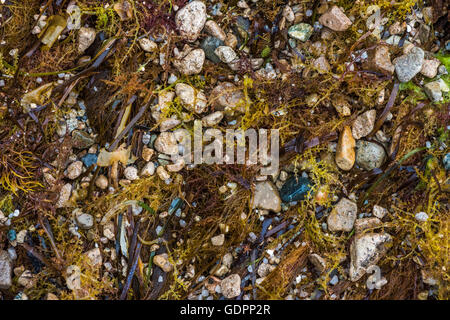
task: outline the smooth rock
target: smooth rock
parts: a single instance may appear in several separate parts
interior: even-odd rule
[[[83,53],[86,49],[90,47],[90,45],[94,42],[96,35],[96,29],[92,28],[81,27],[78,32],[78,51],[79,53]]]
[[[75,161],[68,166],[67,171],[67,177],[72,180],[73,180],[79,177],[82,172],[83,165],[82,161]]]
[[[300,23],[290,27],[288,30],[288,34],[290,37],[300,41],[305,42],[310,38],[314,30],[314,28],[310,25],[306,23]]]
[[[211,243],[215,246],[221,246],[223,245],[225,240],[225,236],[224,234],[220,234],[220,235],[215,236],[211,238]]]
[[[386,158],[386,154],[384,148],[380,145],[376,143],[360,140],[358,140],[356,144],[356,161],[359,166],[364,169],[369,171],[373,169],[378,168],[383,164]]]
[[[192,75],[200,73],[202,69],[205,59],[205,54],[202,49],[198,48],[190,51],[185,55],[184,55],[179,59],[174,60],[173,64],[177,68],[179,72],[185,75]]]
[[[398,78],[400,82],[407,82],[414,78],[415,75],[421,71],[424,60],[424,52],[420,47],[415,47],[410,50],[408,54],[403,55],[399,57],[394,60],[395,70]]]
[[[386,233],[376,234],[378,233],[368,233],[370,234],[357,235],[352,243],[350,247],[350,259],[351,259],[349,272],[350,280],[354,282],[359,280],[366,272],[369,267],[376,264],[387,251],[388,250],[388,246],[392,239],[390,235]]]
[[[331,212],[327,219],[328,229],[333,232],[338,231],[344,231],[348,232],[352,230],[357,214],[357,207],[356,203],[346,198],[342,198],[336,205]]]
[[[77,214],[76,219],[77,225],[81,228],[87,230],[92,228],[94,224],[94,219],[92,215],[84,213],[82,213],[78,215]]]
[[[319,18],[319,22],[323,25],[329,28],[334,31],[344,31],[348,29],[350,27],[352,23],[351,21],[339,7],[335,6],[333,6]]]
[[[445,82],[441,79],[427,83],[424,87],[424,90],[428,97],[434,102],[438,102],[442,100],[443,98],[443,92],[448,92],[449,88]]]
[[[106,176],[104,175],[100,175],[96,178],[95,183],[95,185],[99,188],[103,190],[105,190],[108,186],[108,180]]]
[[[355,141],[352,135],[351,130],[349,126],[345,126],[339,137],[336,153],[335,161],[338,167],[343,170],[347,171],[351,169],[355,162]]]
[[[285,202],[299,201],[304,199],[305,197],[311,189],[311,185],[309,179],[304,177],[296,176],[294,175],[285,182],[282,187],[280,191],[281,199]]]
[[[213,20],[207,20],[204,27],[206,32],[212,36],[221,40],[221,41],[225,41],[226,37],[226,35],[225,33],[219,25]]]
[[[313,60],[312,64],[314,68],[316,68],[319,73],[322,74],[329,72],[331,69],[331,67],[326,58],[323,55]]]
[[[221,286],[220,284],[222,295],[223,293],[224,297],[229,299],[234,298],[240,295],[241,291],[240,284],[241,286],[241,277],[237,274],[232,274],[221,281]]]
[[[169,172],[178,172],[183,169],[185,165],[185,161],[184,158],[180,157],[175,162],[171,164],[167,164],[166,167]]]
[[[428,216],[425,212],[420,212],[416,214],[415,215],[415,219],[420,222],[425,222],[427,221],[429,217]]]
[[[1,250],[0,251],[0,289],[6,290],[10,288],[12,284],[12,274],[13,264],[11,259],[7,251]]]
[[[237,37],[232,33],[230,32],[231,33],[227,33],[226,38],[224,42],[225,45],[230,47],[234,49],[236,48],[238,41]]]
[[[206,111],[207,107],[207,99],[203,92],[195,89],[193,87],[183,83],[176,83],[175,90],[177,95],[181,101],[188,111],[198,113],[202,113]]]
[[[257,274],[261,277],[265,277],[266,276],[276,268],[276,267],[267,263],[261,263],[258,268],[257,270]]]
[[[175,17],[175,22],[178,30],[181,36],[186,40],[190,42],[194,42],[198,37],[204,26],[206,22],[206,7],[204,3],[200,1],[192,1],[178,11]]]
[[[154,144],[155,149],[159,152],[162,153],[169,155],[173,155],[178,154],[178,145],[174,135],[172,132],[161,132],[160,134],[155,141]]]
[[[162,132],[167,131],[174,128],[175,127],[181,123],[181,121],[177,119],[170,118],[170,119],[163,120],[160,125],[160,131]]]
[[[214,52],[219,58],[222,62],[226,63],[230,63],[231,62],[237,58],[237,55],[231,47],[225,46],[220,46],[216,48]]]
[[[147,38],[140,38],[138,41],[140,46],[142,49],[143,50],[147,52],[156,52],[158,49],[157,43]]]
[[[210,95],[211,103],[215,110],[223,111],[227,114],[232,114],[236,111],[243,112],[245,111],[243,104],[245,97],[242,91],[238,87],[231,83],[227,82],[223,82],[215,87],[212,91]]]
[[[253,202],[253,208],[269,210],[276,212],[280,212],[281,208],[281,201],[279,193],[277,188],[272,182],[268,181],[265,181],[256,183]]]
[[[353,138],[357,140],[361,138],[366,136],[373,130],[376,118],[376,111],[377,110],[374,109],[367,111],[357,117],[353,123],[352,128],[352,132]]]

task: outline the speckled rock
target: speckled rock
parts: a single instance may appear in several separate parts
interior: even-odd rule
[[[226,37],[226,35],[225,33],[219,25],[213,20],[207,20],[204,27],[206,32],[212,36],[221,40],[221,41],[225,41]]]
[[[376,217],[371,217],[367,218],[361,218],[356,220],[354,224],[355,230],[355,231],[357,234],[362,232],[368,229],[372,229],[378,227],[382,224],[381,220]]]
[[[281,201],[280,196],[276,187],[272,182],[268,181],[264,181],[256,184],[255,189],[253,203],[253,208],[269,210],[276,212],[280,212],[281,208]]]
[[[240,295],[241,291],[240,284],[241,286],[241,279],[239,275],[237,274],[232,274],[221,281],[221,290],[224,297],[229,299],[234,298]]]
[[[377,234],[375,233],[368,233],[370,234],[357,235],[352,243],[350,247],[350,259],[351,259],[349,272],[350,280],[354,282],[359,280],[366,272],[369,267],[376,264],[387,251],[389,244],[392,240],[391,236],[386,233]]]
[[[149,52],[156,52],[158,49],[157,43],[147,38],[140,38],[138,41],[140,46],[144,51]]]
[[[176,83],[175,90],[177,95],[181,101],[188,111],[198,113],[202,113],[206,111],[207,107],[207,99],[203,92],[195,89],[193,87],[183,83]]]
[[[205,59],[205,53],[201,48],[191,50],[186,54],[181,56],[173,62],[174,66],[176,67],[178,71],[184,75],[192,75],[200,73],[202,70]]]
[[[84,213],[83,213],[76,215],[76,221],[78,226],[83,229],[87,230],[92,228],[94,224],[94,219],[92,215]]]
[[[155,166],[153,162],[147,162],[142,169],[141,174],[141,175],[145,177],[146,176],[152,176],[155,172]]]
[[[220,46],[216,48],[214,52],[219,58],[222,62],[226,63],[230,63],[231,62],[237,58],[237,55],[231,47],[225,46]]]
[[[366,136],[373,130],[376,118],[376,111],[377,110],[374,109],[367,111],[357,117],[353,123],[352,128],[352,132],[353,138],[357,140],[361,138]]]
[[[73,180],[79,177],[82,172],[83,165],[82,161],[75,161],[68,166],[67,171],[67,177],[72,180]]]
[[[314,30],[314,28],[310,25],[306,23],[300,23],[290,27],[288,30],[288,34],[290,37],[303,42],[307,41],[311,36]]]
[[[437,102],[441,101],[443,98],[443,92],[449,92],[449,88],[445,82],[441,79],[427,83],[424,87],[424,90],[427,95],[432,101]]]
[[[57,207],[55,208],[60,208],[68,206],[68,201],[70,198],[72,190],[72,186],[70,183],[66,183],[61,189],[60,192],[59,197],[55,206]]]
[[[333,6],[319,18],[319,22],[323,25],[329,28],[334,31],[344,31],[348,29],[350,27],[352,23],[351,21],[339,7],[335,6]]]
[[[380,219],[381,219],[388,213],[387,209],[384,208],[378,205],[374,205],[372,212],[374,216]]]
[[[440,60],[434,58],[432,59],[424,59],[424,61],[420,73],[429,78],[433,78],[437,75],[438,71],[438,68],[441,63]]]
[[[130,166],[125,168],[124,173],[125,178],[131,181],[139,179],[138,172],[137,168],[133,166]]]
[[[217,125],[223,119],[224,115],[225,114],[221,111],[217,111],[215,112],[210,114],[202,118],[202,124],[205,126],[211,127]]]
[[[227,114],[233,114],[235,111],[244,112],[245,110],[242,105],[243,103],[244,95],[242,91],[237,87],[233,84],[228,82],[224,82],[217,85],[212,91],[210,95],[211,103],[213,107],[217,110],[223,111]]]
[[[4,289],[5,290],[10,288],[12,284],[12,271],[13,265],[9,255],[7,251],[1,250],[0,251],[0,289]]]
[[[205,24],[206,20],[206,7],[204,3],[200,1],[192,1],[178,11],[175,17],[175,22],[178,30],[181,36],[187,41],[194,42],[198,37]]]
[[[356,203],[346,198],[342,198],[336,205],[331,212],[327,219],[328,229],[331,231],[344,231],[348,232],[352,230],[356,218],[357,212],[357,207]]]
[[[96,36],[96,29],[92,28],[81,27],[78,32],[78,51],[79,53],[83,53],[94,41]]]
[[[415,75],[421,71],[424,60],[424,52],[420,47],[415,47],[410,50],[408,54],[403,55],[399,57],[394,60],[395,70],[398,78],[400,82],[407,82],[412,79]]]
[[[170,155],[178,154],[178,145],[174,135],[172,132],[161,132],[160,134],[155,141],[154,146],[157,151],[165,154]]]
[[[386,154],[384,148],[380,145],[376,143],[360,140],[356,144],[356,161],[358,165],[362,168],[366,170],[371,170],[380,167],[384,162],[386,158]]]

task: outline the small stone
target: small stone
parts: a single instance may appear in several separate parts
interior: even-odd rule
[[[193,87],[183,83],[176,83],[175,90],[177,95],[181,101],[188,111],[198,113],[202,113],[206,111],[207,107],[207,99],[203,92],[195,89]]]
[[[386,252],[388,248],[388,244],[392,241],[391,235],[384,233],[379,234],[373,233],[368,233],[370,234],[357,235],[352,243],[350,247],[350,259],[351,259],[349,272],[350,280],[354,282],[359,280],[366,272],[369,267],[376,264]]]
[[[424,212],[420,212],[416,214],[415,215],[415,219],[420,222],[426,222],[428,219],[428,215]]]
[[[329,284],[333,286],[337,284],[339,281],[339,277],[336,275],[335,274],[329,282]]]
[[[365,230],[370,229],[372,229],[378,227],[382,224],[381,220],[375,217],[368,217],[370,218],[365,218],[357,219],[354,224],[356,233],[360,233]]]
[[[95,185],[102,190],[103,190],[107,189],[108,185],[108,181],[107,177],[103,175],[99,175],[95,181]]]
[[[160,179],[164,181],[169,181],[170,177],[170,175],[163,166],[158,166],[156,170],[156,172]]]
[[[94,41],[96,36],[96,30],[93,28],[80,27],[78,34],[78,51],[79,53],[83,53],[87,48],[89,48]]]
[[[441,62],[437,59],[424,59],[421,71],[419,72],[422,74],[426,77],[431,78],[437,77],[436,76],[438,72],[438,68]]]
[[[85,255],[88,257],[90,265],[95,268],[97,268],[101,266],[102,264],[102,257],[101,253],[100,248],[95,248],[85,252]]]
[[[312,65],[317,69],[320,74],[323,74],[328,72],[331,70],[331,66],[330,65],[325,57],[326,56],[321,56],[318,58],[313,60]]]
[[[443,98],[442,92],[449,92],[449,88],[445,82],[441,79],[435,81],[427,83],[424,87],[425,92],[432,101],[437,102],[441,101]]]
[[[288,5],[286,5],[283,9],[282,15],[286,20],[286,21],[290,23],[294,22],[295,18],[295,15],[293,9]]]
[[[336,110],[339,114],[343,116],[347,116],[351,115],[351,105],[343,95],[339,95],[334,99],[333,100],[333,105]]]
[[[67,183],[61,188],[58,200],[56,204],[56,208],[60,208],[68,206],[68,201],[69,201],[72,190],[72,185],[69,183]]]
[[[200,46],[203,50],[207,59],[208,59],[215,63],[219,63],[221,61],[219,57],[216,55],[215,51],[219,46],[223,46],[225,42],[215,37],[209,36],[204,39],[201,42]]]
[[[174,163],[166,165],[166,169],[170,172],[178,172],[183,169],[185,165],[185,161],[184,158],[179,157]]]
[[[290,27],[288,30],[288,34],[290,37],[300,41],[305,42],[309,39],[312,34],[314,30],[314,28],[310,25],[306,23],[300,23]]]
[[[80,161],[75,161],[68,166],[67,171],[67,177],[72,180],[76,179],[77,178],[81,175],[83,166],[83,163]]]
[[[129,2],[125,0],[126,1],[117,2],[113,7],[116,12],[119,16],[121,21],[123,21],[131,19],[133,16],[132,8]]]
[[[280,191],[281,199],[285,202],[299,201],[303,200],[308,193],[311,189],[311,184],[308,178],[303,177],[299,177],[294,175],[285,182],[282,186]]]
[[[194,42],[198,37],[206,22],[206,7],[204,3],[200,1],[192,1],[178,11],[175,17],[176,26],[181,36],[186,40],[190,42]]]
[[[237,274],[233,274],[229,276],[222,280],[221,285],[221,290],[224,297],[229,299],[234,298],[240,295],[241,291],[240,284],[241,286],[241,279],[239,275]]]
[[[272,182],[268,181],[264,181],[256,184],[254,195],[253,204],[253,208],[269,210],[276,212],[281,212],[281,200],[278,191],[276,187]]]
[[[115,240],[115,231],[114,222],[110,221],[108,221],[103,227],[103,234],[107,239],[112,241]]]
[[[395,21],[389,28],[389,32],[392,36],[393,35],[403,34],[406,28],[406,24],[398,21]]]
[[[12,272],[13,266],[12,261],[7,251],[1,250],[0,251],[0,289],[6,290],[10,288],[12,284]]]
[[[225,45],[230,47],[234,49],[235,48],[236,48],[238,41],[236,36],[232,33],[227,33],[226,38],[224,42]]]
[[[142,38],[138,40],[140,46],[144,51],[149,52],[156,52],[158,49],[157,43],[147,38]]]
[[[145,146],[144,146],[142,150],[142,154],[141,155],[143,160],[148,161],[146,162],[150,161],[154,153],[154,150]]]
[[[202,118],[202,123],[203,125],[208,127],[212,127],[220,123],[224,116],[224,113],[221,111],[217,111],[215,112],[210,114]]]
[[[144,167],[143,167],[141,171],[141,175],[145,177],[152,176],[155,172],[155,166],[153,162],[147,162]]]
[[[223,245],[225,240],[225,236],[224,234],[220,234],[220,235],[212,237],[211,240],[212,244],[215,246],[221,246]]]
[[[424,60],[424,52],[420,47],[415,47],[410,50],[408,54],[403,55],[399,57],[394,60],[395,71],[400,82],[407,82],[411,80],[415,75],[421,71]]]
[[[355,141],[352,135],[351,130],[349,126],[345,126],[339,137],[336,153],[335,161],[338,167],[343,170],[347,171],[351,169],[355,162]]]
[[[154,144],[155,149],[159,152],[162,153],[169,155],[173,155],[178,154],[178,145],[175,136],[172,132],[161,132],[160,134],[155,141]]]
[[[326,12],[319,18],[319,22],[323,25],[329,28],[334,31],[344,31],[348,29],[352,24],[351,20],[350,20],[340,8],[336,6],[334,6]]]
[[[233,114],[235,111],[244,112],[245,108],[242,107],[245,97],[242,91],[238,87],[231,83],[227,82],[223,82],[215,87],[210,94],[212,107],[217,110],[223,111],[227,114]]]
[[[384,208],[378,205],[374,205],[373,210],[372,212],[374,216],[380,219],[384,219],[382,218],[388,213],[387,209]]]
[[[84,213],[82,213],[78,215],[77,214],[76,219],[77,225],[81,228],[87,230],[92,228],[94,224],[94,219],[92,215]]]
[[[88,148],[93,145],[95,141],[87,132],[79,130],[73,130],[72,133],[72,141],[73,147],[77,148],[78,149],[84,149]]]
[[[360,140],[356,144],[356,161],[359,166],[364,169],[369,171],[380,167],[384,162],[386,158],[386,153],[383,147],[379,144],[371,142]]]
[[[155,255],[153,259],[154,264],[161,268],[163,271],[167,273],[172,271],[173,269],[173,267],[171,263],[169,262],[167,253],[162,253],[164,254]]]
[[[75,265],[72,265],[66,268],[66,283],[67,287],[71,290],[80,290],[81,288],[81,271],[79,267]]]
[[[371,67],[380,72],[384,74],[390,75],[394,73],[395,68],[391,61],[390,56],[389,50],[388,46],[384,45],[380,45],[375,48],[375,49],[371,51],[369,59]]]
[[[331,231],[344,231],[348,232],[352,230],[357,214],[357,207],[356,203],[346,198],[342,198],[336,205],[331,212],[327,219],[328,229]]]
[[[98,158],[97,154],[93,153],[86,153],[81,159],[82,163],[83,161],[84,166],[88,168],[92,165],[94,165],[94,169],[97,162]]]
[[[59,299],[55,294],[51,293],[47,293],[45,300],[59,300]]]
[[[181,121],[177,119],[169,118],[171,119],[167,119],[161,122],[160,127],[160,131],[162,132],[167,131],[174,128],[175,127],[181,123]]]
[[[374,109],[367,111],[357,117],[352,126],[352,132],[353,138],[357,140],[361,138],[366,136],[373,130],[376,118],[376,111],[377,110]]]
[[[128,166],[130,167],[125,168],[124,173],[125,178],[132,181],[135,180],[139,179],[138,172],[137,168],[133,166]]]
[[[202,49],[198,48],[190,51],[186,55],[182,55],[180,59],[175,60],[173,63],[177,70],[184,75],[192,75],[200,73],[203,67],[205,59],[205,53]]]
[[[444,156],[443,160],[443,164],[446,171],[450,170],[450,153],[448,153]]]
[[[271,272],[275,269],[275,266],[271,265],[267,263],[261,263],[258,268],[257,270],[257,274],[262,278],[265,277]]]
[[[225,46],[220,46],[216,48],[214,52],[219,58],[222,62],[226,63],[230,63],[231,62],[237,58],[237,55],[231,47]]]
[[[207,20],[204,27],[206,32],[212,36],[221,40],[221,41],[225,41],[226,37],[226,35],[224,31],[220,27],[214,20]]]
[[[317,254],[310,254],[308,257],[309,261],[313,264],[318,273],[321,274],[325,271],[326,271],[326,261],[322,257]]]

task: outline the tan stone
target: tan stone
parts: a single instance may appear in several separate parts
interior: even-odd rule
[[[319,18],[319,22],[323,25],[335,31],[345,31],[351,26],[352,22],[339,7],[335,6],[334,6],[326,12]]]
[[[336,205],[331,212],[327,219],[328,229],[331,231],[344,231],[348,232],[352,230],[356,218],[357,212],[357,207],[356,203],[346,198],[342,198]]]
[[[382,46],[378,46],[373,50],[371,52],[370,61],[371,67],[380,72],[384,74],[392,75],[394,72],[395,68],[391,61],[390,56],[389,48],[384,45],[380,45]]]
[[[360,233],[365,230],[370,229],[376,228],[382,224],[381,220],[375,217],[371,217],[369,218],[365,218],[357,219],[354,224],[355,229],[356,233]]]
[[[150,161],[154,153],[154,150],[145,146],[144,146],[142,150],[142,156],[143,160],[148,161],[146,162]]]
[[[353,138],[351,130],[349,126],[345,126],[339,137],[336,154],[335,161],[338,167],[343,170],[347,171],[351,169],[355,162],[355,139]]]
[[[420,72],[422,74],[426,77],[430,78],[434,78],[437,74],[439,65],[440,65],[440,61],[437,59],[425,59],[423,62],[422,68]]]
[[[223,41],[225,41],[226,37],[226,34],[225,33],[219,25],[213,20],[209,20],[207,21],[206,22],[204,28],[207,33]]]
[[[373,130],[375,122],[376,116],[376,111],[377,110],[374,109],[367,111],[357,117],[353,124],[352,129],[352,134],[354,138],[356,140],[366,136]]]

